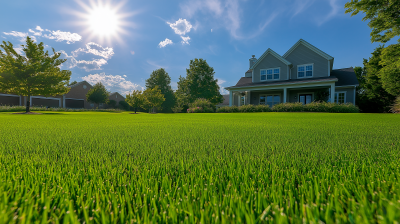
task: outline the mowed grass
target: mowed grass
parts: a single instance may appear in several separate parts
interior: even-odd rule
[[[96,112],[58,112],[39,115],[18,115],[0,112],[0,223],[227,223],[392,223],[400,220],[400,116],[391,114],[272,113],[224,114],[139,114]]]

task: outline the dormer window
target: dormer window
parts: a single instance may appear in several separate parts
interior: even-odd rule
[[[298,70],[297,77],[300,78],[304,78],[313,77],[313,64],[306,64],[304,65],[299,65],[297,66]]]
[[[280,68],[272,68],[270,69],[261,69],[260,72],[260,77],[261,81],[270,80],[279,80],[280,74]]]

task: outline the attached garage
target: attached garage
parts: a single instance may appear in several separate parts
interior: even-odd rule
[[[61,107],[61,100],[58,98],[54,98],[36,97],[32,97],[31,100],[31,104],[32,106],[45,107]]]
[[[84,99],[78,99],[66,98],[65,100],[66,108],[76,108],[74,109],[80,108],[84,108]]]
[[[19,106],[20,104],[20,96],[16,95],[4,94],[0,94],[0,105],[15,106]]]

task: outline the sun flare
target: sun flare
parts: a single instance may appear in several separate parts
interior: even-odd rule
[[[108,36],[116,34],[116,33],[119,28],[119,19],[116,12],[113,10],[109,8],[103,7],[99,7],[97,8],[92,10],[92,11],[88,17],[88,21],[91,31],[97,34],[98,35],[104,36]]]

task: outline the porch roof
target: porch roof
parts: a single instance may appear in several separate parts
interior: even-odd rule
[[[259,82],[253,83],[251,77],[241,77],[241,78],[235,86],[227,87],[224,89],[231,89],[247,87],[264,86],[286,85],[294,84],[311,83],[326,82],[333,81],[331,82],[336,82],[339,80],[334,76],[331,76],[327,77],[312,78],[302,79],[294,79],[290,80],[274,81]]]

